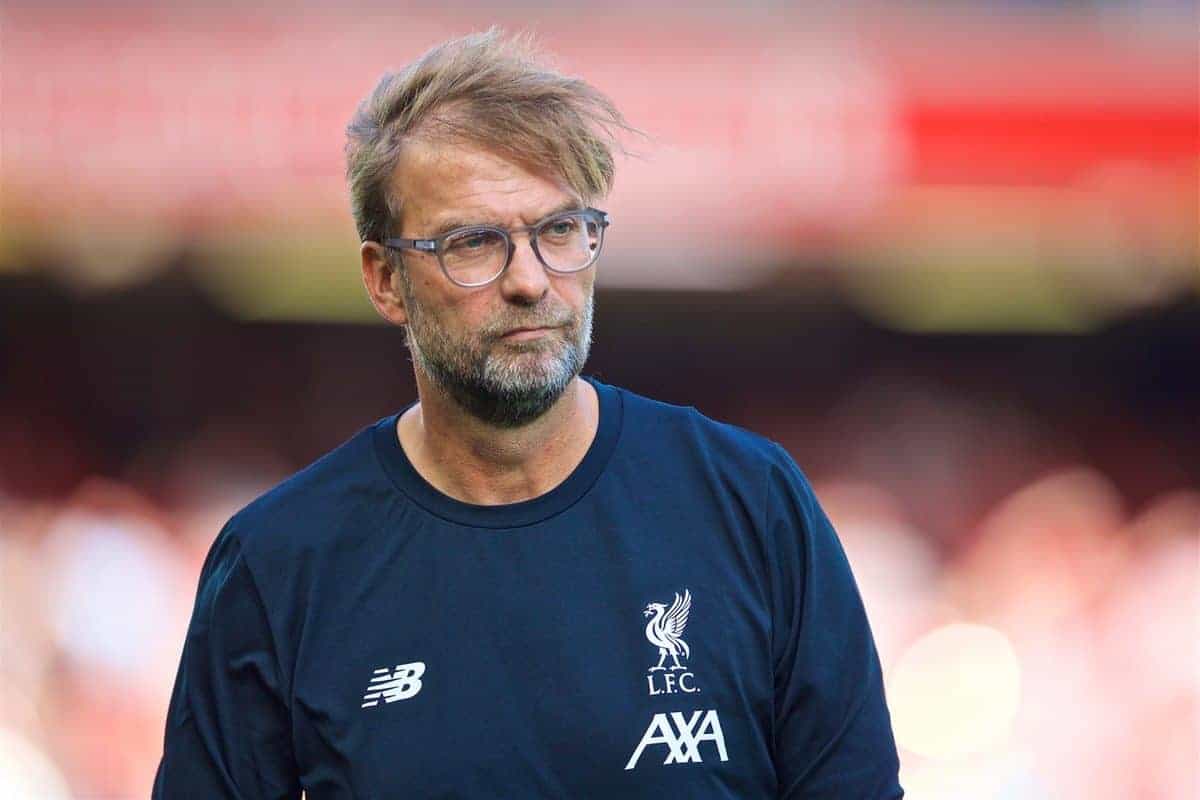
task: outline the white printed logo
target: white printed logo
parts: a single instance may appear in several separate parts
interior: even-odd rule
[[[410,698],[417,694],[422,687],[421,676],[425,673],[426,665],[422,662],[396,665],[394,671],[387,668],[376,669],[363,698],[362,709],[377,705],[381,696],[386,704]]]
[[[650,602],[642,614],[650,619],[644,631],[649,642],[658,649],[659,656],[658,663],[648,669],[647,679],[649,695],[672,694],[679,692],[692,693],[701,691],[695,686],[695,675],[680,663],[680,658],[690,659],[690,647],[681,637],[688,621],[692,598],[689,590],[685,588],[683,596],[676,592],[669,609],[665,604]],[[669,656],[673,663],[668,667],[663,665]]]
[[[663,765],[702,762],[700,743],[708,741],[715,745],[720,761],[729,761],[723,733],[716,710],[695,710],[688,720],[682,712],[661,713],[655,714],[648,728],[625,766],[626,771],[634,769],[645,749],[651,745],[666,745],[667,753]]]

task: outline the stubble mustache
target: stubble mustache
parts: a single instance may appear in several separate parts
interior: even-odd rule
[[[578,316],[565,309],[547,309],[543,312],[537,313],[531,316],[527,313],[507,315],[490,323],[479,330],[478,335],[485,345],[497,342],[506,334],[519,329],[556,328],[574,332],[578,325]]]

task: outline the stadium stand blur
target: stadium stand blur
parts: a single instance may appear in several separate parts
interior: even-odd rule
[[[812,479],[853,561],[880,646],[906,786],[913,800],[1194,798],[1200,702],[1195,652],[1200,578],[1200,261],[1197,226],[1200,130],[1195,4],[1180,2],[850,4],[816,12],[773,3],[698,11],[663,3],[591,7],[467,5],[452,11],[378,4],[260,8],[7,3],[0,12],[0,784],[9,798],[146,798],[162,743],[162,724],[203,556],[225,519],[254,495],[416,395],[401,333],[376,323],[361,286],[340,161],[342,125],[376,76],[444,38],[495,23],[533,27],[559,63],[608,91],[647,137],[629,139],[609,208],[615,222],[600,271],[592,375],[646,394],[691,406],[780,440]]]

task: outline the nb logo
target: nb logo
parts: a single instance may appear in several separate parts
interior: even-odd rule
[[[412,663],[397,665],[393,671],[386,668],[376,669],[363,698],[362,708],[372,707],[378,704],[381,696],[386,704],[410,698],[417,694],[422,687],[421,676],[425,673],[426,665],[422,662],[412,662]]]
[[[712,743],[721,761],[729,761],[723,734],[716,709],[694,711],[688,720],[682,712],[661,713],[655,714],[648,728],[625,766],[625,770],[634,769],[646,748],[652,745],[665,745],[668,750],[663,765],[702,762],[700,744],[707,741]]]

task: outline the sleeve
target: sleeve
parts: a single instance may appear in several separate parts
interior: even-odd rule
[[[777,446],[780,459],[772,464],[767,496],[767,533],[774,549],[772,572],[774,700],[774,750],[780,797],[785,800],[818,799],[894,800],[904,796],[898,780],[899,762],[886,703],[880,664],[864,608],[848,562],[836,534],[806,480],[789,456]]]
[[[153,788],[153,800],[215,799],[260,800],[300,797],[301,789],[293,753],[289,712],[265,608],[231,524],[226,526],[214,543],[203,566],[197,596],[167,714],[164,749]]]

